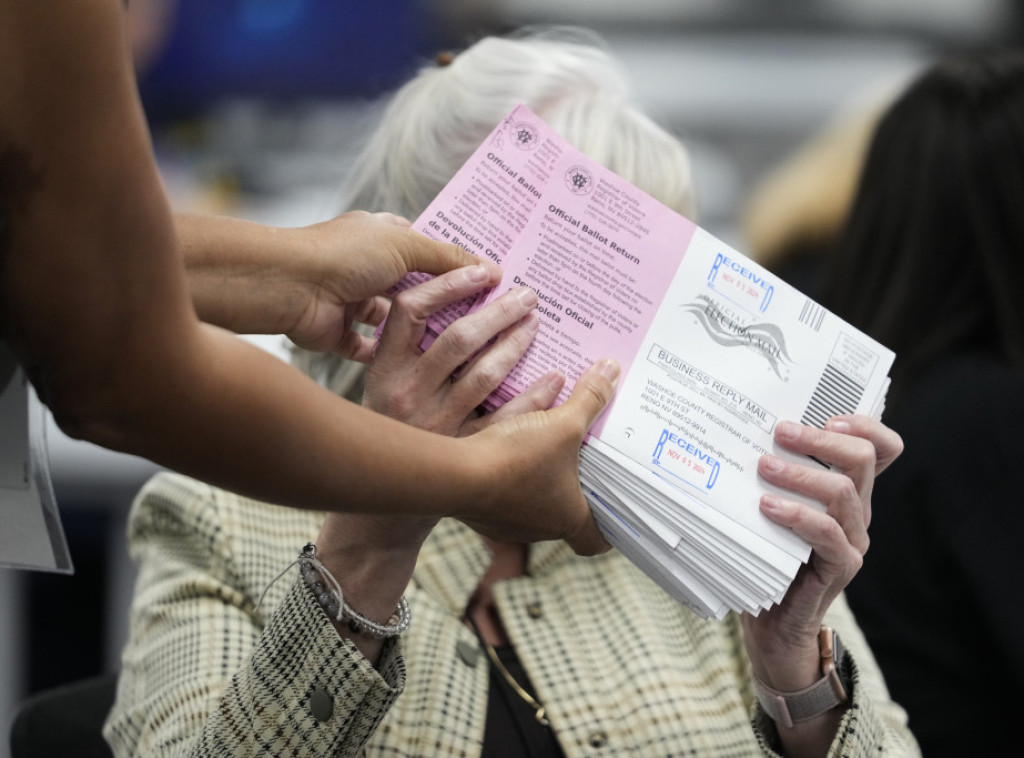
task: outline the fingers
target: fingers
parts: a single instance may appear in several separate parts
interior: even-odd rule
[[[395,301],[424,320],[440,309],[495,286],[500,282],[502,274],[501,268],[492,263],[473,260],[473,265],[466,265],[437,276],[401,293]]]
[[[350,331],[343,335],[333,352],[343,358],[362,363],[368,363],[373,359],[376,346],[376,340],[362,335],[354,331]]]
[[[571,445],[576,457],[577,464],[562,474],[572,476],[572,486],[568,488],[570,493],[567,499],[559,499],[559,508],[572,515],[572,521],[562,536],[577,554],[585,556],[597,555],[608,551],[610,547],[597,526],[578,481],[578,450],[587,431],[612,398],[619,379],[620,367],[615,359],[607,358],[596,362],[582,374],[567,402],[547,412],[547,420],[554,425],[567,424],[564,430],[572,434],[570,438],[563,438],[560,445]]]
[[[831,466],[830,471],[771,455],[762,456],[758,463],[758,472],[764,480],[781,488],[819,501],[827,505],[824,512],[786,494],[765,493],[760,500],[760,511],[772,521],[790,529],[809,543],[813,550],[812,559],[799,572],[782,605],[786,615],[802,623],[811,618],[817,623],[824,611],[860,570],[869,545],[868,528],[871,517],[871,495],[875,477],[902,452],[902,441],[897,434],[880,423],[862,415],[846,415],[832,418],[823,430],[789,422],[778,423],[775,432],[775,441],[788,451],[812,457]]]
[[[871,498],[875,476],[902,452],[902,442],[897,434],[880,423],[864,416],[852,415],[831,420],[824,430],[790,422],[781,422],[776,429],[775,438],[780,445],[793,452],[809,456],[832,465],[833,470],[827,471],[789,462],[776,456],[766,455],[758,463],[759,474],[767,481],[778,486],[820,501],[827,505],[827,519],[837,522],[849,543],[862,553],[867,551],[869,542],[867,531],[871,518]],[[822,527],[819,516],[812,515],[813,508],[804,517]],[[776,512],[781,514],[778,496],[772,496]],[[800,510],[796,503],[783,502],[784,506]]]
[[[611,358],[605,358],[594,364],[581,375],[567,401],[553,411],[571,415],[579,426],[581,441],[598,416],[612,399],[619,378],[620,368],[618,362]]]
[[[611,400],[619,379],[620,367],[615,359],[607,358],[597,362],[581,375],[569,399],[554,411],[574,416],[577,429],[581,430],[579,437],[580,445],[587,431]],[[606,552],[610,547],[598,528],[578,486],[576,494],[582,504],[582,509],[576,510],[583,515],[575,526],[564,538],[578,555],[590,556]]]
[[[326,277],[348,303],[386,292],[412,271],[440,275],[459,268],[482,263],[481,259],[452,243],[440,242],[410,228],[410,221],[400,216],[385,212],[349,211],[327,222],[307,227],[319,242],[318,248],[325,249]]]
[[[522,286],[507,292],[483,308],[461,318],[449,325],[438,337],[424,356],[425,361],[436,363],[450,374],[473,356],[477,357],[459,372],[459,384],[487,388],[484,397],[500,383],[526,350],[539,328],[539,320],[533,311],[537,303],[536,291]],[[505,333],[487,348],[486,356],[477,356],[478,352],[499,334],[514,325],[515,329]]]
[[[763,514],[776,523],[788,527],[810,544],[819,560],[827,565],[838,567],[847,578],[852,577],[860,568],[863,556],[867,549],[866,534],[860,544],[854,544],[840,523],[828,513],[822,512],[798,502],[770,494],[762,495],[760,506]]]
[[[486,417],[491,424],[510,417],[538,410],[548,409],[558,396],[565,384],[566,378],[564,374],[559,371],[552,371],[535,381],[521,393],[511,400],[505,403]]]
[[[426,325],[433,314],[447,306],[464,299],[498,283],[501,275],[500,269],[492,264],[479,264],[458,269],[426,281],[399,294],[394,301],[385,327],[388,345],[418,353],[426,330]]]
[[[856,489],[865,503],[869,502],[876,472],[876,450],[869,439],[841,434],[784,420],[778,424],[775,431],[775,441],[792,452],[809,456],[833,466],[839,471],[851,478]]]
[[[341,336],[330,351],[343,358],[367,364],[372,360],[376,347],[376,339],[353,328],[351,322],[377,327],[387,317],[391,303],[384,297],[373,297],[348,308],[346,312],[351,315],[346,317]]]
[[[387,323],[378,356],[379,362],[418,360],[420,371],[434,383],[445,382],[459,368],[458,391],[472,397],[475,406],[497,387],[528,348],[539,328],[539,320],[533,312],[537,301],[536,293],[528,288],[518,288],[507,293],[478,311],[460,318],[445,328],[424,353],[421,347],[431,309],[435,309],[453,299],[461,299],[463,287],[452,287],[443,292],[434,290],[433,284],[444,277],[456,277],[460,270],[421,285],[400,295],[396,300]]]
[[[866,506],[851,478],[845,475],[790,462],[777,456],[765,455],[758,461],[758,472],[764,480],[779,487],[824,503],[827,509],[824,513],[798,501],[773,494],[764,494],[761,499],[762,510],[775,521],[773,514],[782,514],[788,518],[784,524],[791,527],[818,549],[820,545],[811,532],[802,533],[800,529],[832,530],[832,524],[846,535],[841,541],[852,545],[864,553],[868,547]]]
[[[578,478],[579,449],[587,430],[612,398],[619,376],[619,365],[614,359],[604,359],[589,368],[579,379],[570,398],[563,404],[551,410],[516,416],[481,432],[482,456],[486,457],[486,449],[496,446],[501,452],[497,459],[514,483],[512,495],[504,494],[493,502],[507,502],[511,498],[518,497],[522,505],[511,509],[506,507],[493,511],[486,508],[460,517],[482,532],[506,539],[531,540],[562,538],[580,555],[593,555],[607,551],[610,547],[599,531],[584,497]],[[561,379],[552,375],[550,385],[543,391],[557,396]]]
[[[471,361],[459,368],[451,386],[451,393],[471,407],[479,405],[497,389],[526,352],[540,328],[539,317],[531,311],[517,323],[503,331],[481,350],[476,351]],[[433,361],[436,356],[442,367],[450,365],[471,348],[472,343],[457,342],[454,350],[449,342],[443,340],[444,334],[438,339],[428,350],[423,360]],[[499,329],[504,318],[495,324]],[[485,329],[481,334],[486,335],[489,330]]]
[[[863,415],[851,415],[834,416],[826,425],[826,429],[833,432],[861,437],[870,441],[876,450],[876,461],[875,468],[876,474],[880,474],[897,458],[903,453],[904,444],[899,434],[879,421]]]
[[[516,416],[548,409],[557,398],[565,384],[565,375],[558,371],[552,371],[535,381],[518,395],[502,405],[492,412],[486,413],[470,421],[463,425],[461,436],[474,434],[491,425]]]
[[[390,301],[386,298],[377,296],[360,302],[353,309],[353,317],[355,321],[375,327],[382,323],[389,313],[390,307]]]
[[[395,249],[403,261],[407,272],[422,272],[439,275],[459,268],[481,263],[481,259],[469,253],[455,244],[436,241],[418,232],[408,229],[394,241]]]
[[[428,321],[434,312],[483,288],[496,284],[501,274],[494,266],[481,265],[456,270],[427,281],[400,294],[393,303],[368,378],[364,402],[379,412],[449,435],[462,436],[482,427],[477,422],[475,410],[500,384],[526,351],[539,329],[539,319],[533,311],[537,301],[536,293],[528,288],[518,288],[504,294],[488,305],[453,322],[439,334],[425,351],[421,348]],[[458,381],[450,381],[458,369]]]

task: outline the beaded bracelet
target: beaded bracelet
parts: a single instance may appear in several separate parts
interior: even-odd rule
[[[386,624],[381,624],[368,618],[351,607],[345,600],[340,584],[316,556],[316,545],[311,542],[304,546],[297,559],[303,579],[312,591],[318,602],[331,619],[340,622],[347,619],[349,629],[354,633],[364,633],[376,639],[397,637],[407,629],[411,620],[411,611],[405,596],[401,597],[395,611]]]

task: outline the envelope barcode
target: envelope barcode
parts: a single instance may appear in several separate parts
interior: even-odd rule
[[[797,320],[817,331],[819,331],[827,311],[821,306],[809,299],[805,303]]]
[[[802,417],[802,423],[819,428],[824,428],[825,423],[832,417],[839,414],[852,413],[856,410],[864,391],[863,387],[830,364],[825,369]]]

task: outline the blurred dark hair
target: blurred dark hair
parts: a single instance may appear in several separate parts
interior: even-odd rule
[[[823,304],[898,353],[893,370],[893,398],[943,354],[968,349],[985,350],[1017,366],[1024,366],[1024,50],[1005,50],[961,54],[941,61],[924,72],[888,110],[879,123],[866,159],[857,195],[820,293]]]

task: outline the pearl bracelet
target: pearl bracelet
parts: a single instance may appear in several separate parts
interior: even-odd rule
[[[395,611],[386,624],[381,624],[368,618],[351,607],[345,600],[340,584],[316,556],[316,545],[311,542],[304,546],[297,559],[303,579],[310,588],[318,602],[331,619],[338,622],[347,621],[349,629],[354,633],[364,633],[376,639],[397,637],[407,629],[411,621],[411,611],[405,596],[401,597]]]

